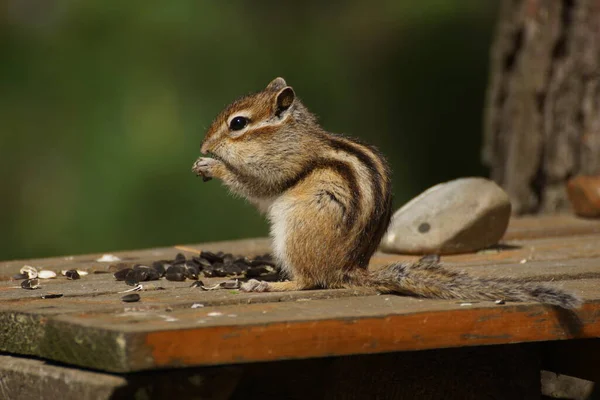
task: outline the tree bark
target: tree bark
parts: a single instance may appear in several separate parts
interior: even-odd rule
[[[600,0],[502,0],[495,42],[492,47],[490,81],[486,100],[484,129],[483,162],[490,167],[490,176],[508,192],[516,214],[560,211],[569,208],[565,183],[574,174],[600,174]]]

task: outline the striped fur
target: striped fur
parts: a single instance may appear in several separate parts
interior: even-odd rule
[[[575,298],[556,289],[529,286],[506,280],[477,280],[464,274],[451,273],[440,267],[395,264],[378,271],[369,272],[367,266],[389,224],[392,209],[391,176],[386,161],[375,148],[352,139],[324,131],[282,78],[276,78],[261,92],[241,98],[230,105],[214,120],[202,144],[202,152],[210,154],[213,158],[199,158],[193,169],[199,175],[220,178],[232,192],[248,199],[267,215],[270,221],[274,255],[292,281],[271,283],[250,280],[241,289],[251,291],[272,291],[363,286],[376,287],[382,291],[441,298],[469,298],[474,299],[503,297],[516,300],[535,300],[569,307],[578,303]],[[229,123],[236,117],[247,117],[248,124],[241,130],[230,130]]]

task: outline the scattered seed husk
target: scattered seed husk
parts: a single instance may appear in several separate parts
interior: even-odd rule
[[[70,280],[76,280],[80,279],[80,276],[77,270],[68,270],[63,274]]]
[[[11,279],[15,280],[19,280],[28,279],[28,275],[26,274],[20,273],[12,276]]]
[[[191,308],[194,309],[199,308],[203,308],[204,306],[204,304],[199,303],[195,303],[193,304],[192,304]]]
[[[24,289],[31,290],[38,289],[40,288],[39,281],[36,277],[35,279],[28,279],[24,280],[21,284],[21,287]]]
[[[76,270],[79,275],[81,276],[85,276],[89,274],[88,271],[82,270]]]
[[[495,304],[499,305],[503,305],[505,304],[505,300],[501,299],[498,300],[497,301],[496,299]]]
[[[59,298],[63,297],[63,294],[55,293],[47,293],[49,294],[42,295],[41,298],[44,299],[50,299]]]
[[[38,273],[37,269],[31,266],[27,265],[26,265],[22,267],[19,272],[22,274],[23,274],[27,275],[28,279],[32,279],[37,278],[38,274]]]
[[[201,289],[205,291],[207,291],[216,290],[221,288],[221,284],[215,284],[217,285],[209,286],[210,287],[204,286],[200,286]]]
[[[122,297],[121,300],[124,302],[136,302],[140,300],[141,298],[141,296],[139,294],[135,293],[131,293]]]
[[[198,287],[203,287],[204,285],[204,283],[200,280],[193,282],[191,286],[189,287],[193,288]]]
[[[120,293],[126,293],[136,291],[140,291],[144,289],[143,285],[139,284],[134,287],[130,289],[119,292]]]
[[[38,274],[38,278],[43,279],[49,279],[56,278],[56,276],[57,276],[55,272],[50,270],[40,270]]]

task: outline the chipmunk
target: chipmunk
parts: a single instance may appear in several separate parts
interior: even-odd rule
[[[381,292],[441,299],[534,301],[569,308],[577,307],[581,301],[574,295],[553,287],[503,278],[476,278],[465,273],[447,270],[436,262],[424,259],[415,263],[396,263],[375,271],[368,270],[368,264],[388,226],[392,211],[391,173],[386,161],[375,147],[324,130],[283,78],[276,78],[263,90],[236,100],[217,116],[208,130],[201,146],[201,152],[213,157],[197,159],[191,170],[206,179],[218,178],[235,194],[245,197],[270,219],[274,255],[282,270],[291,280],[280,282],[269,282],[252,279],[242,285],[241,290],[250,292],[281,291],[334,288],[373,287]]]

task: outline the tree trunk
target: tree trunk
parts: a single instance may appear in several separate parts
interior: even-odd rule
[[[555,212],[569,208],[565,184],[571,176],[582,174],[600,174],[600,0],[503,0],[494,44],[491,56],[491,72],[485,110],[484,144],[482,153],[483,161],[491,169],[491,177],[507,191],[511,199],[515,213]]]

